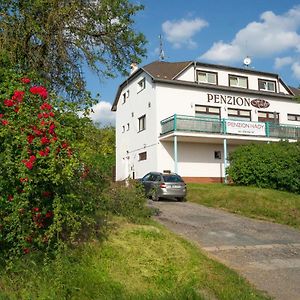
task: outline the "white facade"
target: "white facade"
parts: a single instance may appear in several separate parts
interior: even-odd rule
[[[262,142],[277,141],[284,139],[295,141],[300,138],[300,104],[294,100],[294,92],[275,74],[235,68],[190,62],[178,63],[154,62],[134,72],[119,88],[112,110],[116,111],[116,180],[123,180],[129,177],[134,178],[140,178],[150,171],[164,172],[169,171],[178,173],[188,181],[220,181],[225,177],[226,159],[227,154],[239,145],[252,142]],[[212,83],[200,82],[209,73]],[[239,83],[241,87],[231,86]]]

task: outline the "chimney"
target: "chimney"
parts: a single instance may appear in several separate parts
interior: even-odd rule
[[[132,62],[134,63],[131,63],[130,67],[131,67],[130,75],[131,75],[139,69],[138,64],[136,62]]]

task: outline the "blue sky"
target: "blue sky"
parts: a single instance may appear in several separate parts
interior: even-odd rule
[[[252,60],[251,66],[256,70],[278,73],[287,84],[296,87],[300,86],[300,5],[299,1],[289,0],[239,0],[213,1],[191,0],[184,1],[176,0],[132,0],[132,2],[143,4],[146,8],[135,16],[135,29],[143,33],[148,41],[147,48],[147,57],[142,62],[141,66],[158,59],[159,41],[158,37],[161,33],[163,40],[163,47],[167,61],[182,61],[193,60],[239,67],[243,67],[243,58],[249,56]],[[89,73],[87,75],[88,87],[94,95],[98,92],[101,96],[101,102],[94,107],[95,113],[91,118],[103,125],[114,124],[114,113],[110,113],[110,106],[113,101],[118,87],[125,78],[119,77],[112,79],[99,81],[96,77]]]

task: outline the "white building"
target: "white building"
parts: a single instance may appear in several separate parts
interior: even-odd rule
[[[300,140],[300,103],[295,100],[295,95],[300,94],[300,90],[288,87],[277,74],[261,72],[248,68],[237,68],[189,61],[172,63],[156,61],[141,68],[134,66],[131,75],[119,87],[112,109],[116,114],[116,180],[123,180],[128,177],[135,178],[140,178],[150,171],[175,172],[181,175],[188,182],[219,182],[224,180],[227,154],[239,145],[249,143],[263,143],[285,139],[291,141]]]

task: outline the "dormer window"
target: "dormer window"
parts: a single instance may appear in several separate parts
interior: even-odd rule
[[[246,77],[239,76],[233,75],[229,75],[229,86],[233,87],[246,88],[244,89],[248,88],[248,78]]]
[[[145,83],[145,78],[144,78],[138,82],[138,92],[139,92],[145,89],[145,85],[146,81]]]
[[[259,90],[264,91],[272,92],[276,92],[276,82],[274,81],[264,80],[262,79],[258,79],[258,82]]]
[[[217,73],[211,72],[201,71],[197,71],[197,82],[200,83],[217,84]]]

